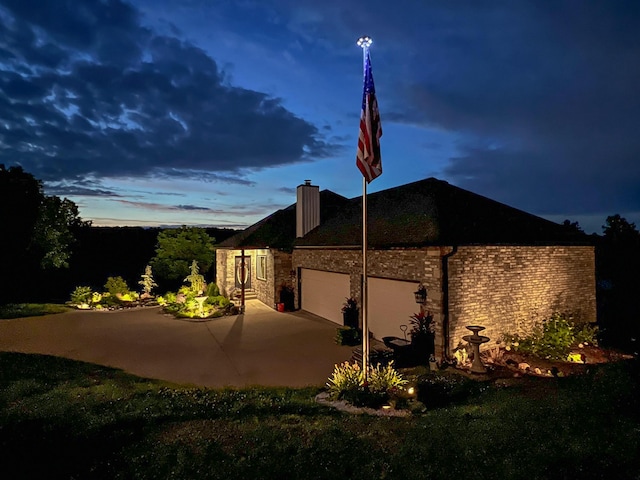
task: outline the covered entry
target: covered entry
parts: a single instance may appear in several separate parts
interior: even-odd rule
[[[302,268],[300,276],[300,296],[302,309],[342,325],[343,321],[341,309],[343,304],[350,295],[350,276],[346,274]]]
[[[243,288],[242,287],[243,282],[245,289],[252,289],[251,280],[251,256],[244,255],[244,271],[242,265],[242,256],[235,256],[235,288],[239,289]]]

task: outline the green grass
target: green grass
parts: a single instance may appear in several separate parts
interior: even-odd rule
[[[53,357],[0,352],[0,448],[3,472],[10,478],[134,479],[138,478],[231,479],[433,479],[472,478],[476,479],[639,478],[640,429],[638,363],[632,362],[598,368],[581,378],[539,379],[508,388],[487,387],[463,401],[406,418],[390,418],[347,415],[312,401],[319,388],[293,389],[256,388],[215,390],[183,387],[136,377],[110,368]]]
[[[7,319],[46,315],[51,314],[63,313],[70,310],[69,308],[63,305],[55,304],[7,304],[5,305],[0,305],[0,319]]]

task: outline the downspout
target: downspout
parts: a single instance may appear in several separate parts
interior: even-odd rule
[[[443,360],[446,361],[450,358],[450,326],[449,303],[449,264],[447,260],[457,252],[458,246],[454,245],[449,253],[442,256],[442,276],[443,320]]]

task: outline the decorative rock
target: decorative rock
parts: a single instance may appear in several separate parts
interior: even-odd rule
[[[518,364],[518,367],[520,370],[527,371],[531,369],[531,366],[527,363],[523,362]]]

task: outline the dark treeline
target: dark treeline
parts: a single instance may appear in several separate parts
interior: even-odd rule
[[[38,288],[31,291],[23,301],[34,301],[63,302],[68,300],[71,293],[76,286],[88,286],[97,291],[101,291],[108,277],[122,277],[132,290],[139,291],[138,283],[146,267],[154,256],[157,243],[157,237],[162,228],[123,227],[86,227],[79,230],[76,235],[76,240],[71,246],[72,252],[68,268],[52,270],[37,270]],[[207,234],[219,242],[234,234],[236,230],[213,228],[205,228]],[[209,272],[205,272],[208,281],[214,281],[215,270],[211,268]]]
[[[608,344],[636,354],[640,351],[640,315],[638,311],[638,299],[640,299],[640,234],[634,224],[617,214],[607,217],[602,236],[595,235],[598,323],[603,341]]]

